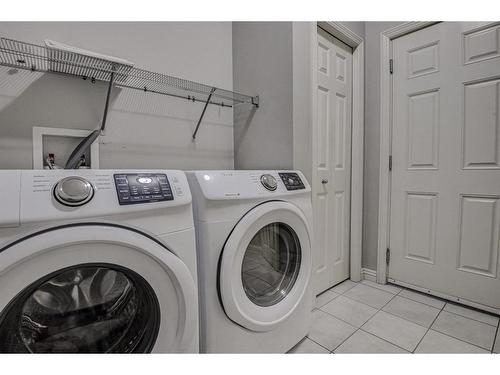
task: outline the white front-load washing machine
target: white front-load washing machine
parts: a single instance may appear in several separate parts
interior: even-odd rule
[[[0,171],[0,352],[21,353],[93,353],[198,352],[198,315],[195,240],[190,191],[185,174],[181,171],[161,170],[81,170]]]
[[[312,257],[311,250],[312,224],[311,188],[300,171],[194,171],[187,174],[193,196],[197,245],[200,312],[200,351],[214,353],[284,353],[298,343],[308,332],[312,307],[311,269]]]

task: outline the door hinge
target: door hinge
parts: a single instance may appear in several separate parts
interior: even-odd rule
[[[389,164],[388,162],[389,166],[389,171],[392,171],[392,155],[389,155]]]
[[[393,59],[390,59],[389,62],[389,70],[390,74],[393,74]]]
[[[386,250],[386,264],[389,265],[390,261],[390,250],[388,247]]]

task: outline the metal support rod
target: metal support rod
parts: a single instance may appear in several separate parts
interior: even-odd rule
[[[114,84],[115,72],[111,72],[110,79],[107,92],[103,117],[101,127],[101,133],[104,132],[106,123],[109,105],[110,98],[113,85]]]
[[[196,139],[196,135],[199,129],[201,122],[203,118],[208,105],[212,96],[216,89],[214,86],[211,90],[201,114],[194,132],[192,136],[193,141],[194,140]]]
[[[257,108],[259,108],[259,97],[258,95],[251,98],[252,105],[253,105]]]

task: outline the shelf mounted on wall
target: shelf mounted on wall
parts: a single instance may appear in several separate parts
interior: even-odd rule
[[[108,86],[103,116],[99,130],[93,136],[97,137],[105,129],[110,99],[113,87],[118,87],[143,91],[156,94],[165,95],[194,102],[205,103],[192,137],[194,141],[208,105],[216,105],[222,107],[232,107],[237,104],[248,104],[259,108],[259,97],[247,95],[179,78],[134,67],[132,63],[120,59],[112,58],[46,40],[46,46],[33,44],[6,38],[0,38],[0,65],[18,69],[80,77],[85,80],[107,82]]]

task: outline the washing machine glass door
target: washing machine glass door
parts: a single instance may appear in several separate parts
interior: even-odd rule
[[[235,322],[254,331],[270,331],[286,320],[303,300],[309,282],[311,270],[311,255],[309,231],[307,221],[301,211],[292,204],[284,202],[269,202],[258,206],[245,215],[234,228],[223,249],[219,272],[219,288],[225,312]]]
[[[181,352],[188,347],[196,325],[196,294],[193,280],[183,262],[158,241],[144,234],[117,226],[95,225],[77,225],[55,228],[26,237],[0,251],[0,284],[2,288],[0,299],[0,352],[65,353],[141,353],[153,351],[170,352]]]

